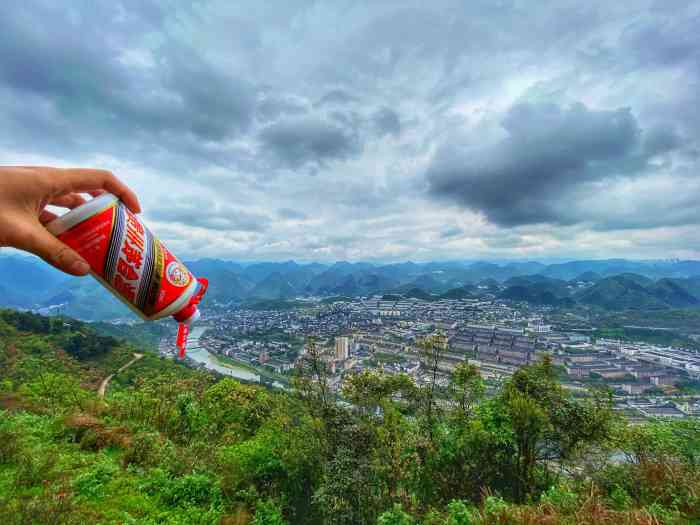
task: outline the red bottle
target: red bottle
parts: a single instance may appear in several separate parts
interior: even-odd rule
[[[96,279],[144,320],[154,320],[172,316],[179,322],[177,343],[180,359],[184,358],[189,325],[201,316],[197,306],[207,289],[208,281],[203,278],[195,279],[189,270],[150,231],[115,195],[105,193],[72,210],[48,224],[47,229],[62,241],[80,254],[90,265],[92,274]]]

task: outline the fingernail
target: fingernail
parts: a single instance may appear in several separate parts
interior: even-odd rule
[[[89,272],[90,268],[89,264],[84,261],[79,260],[74,262],[73,262],[71,266],[71,270],[75,273],[80,274],[85,274]]]

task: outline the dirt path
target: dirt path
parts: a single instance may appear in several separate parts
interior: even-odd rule
[[[104,398],[105,392],[112,378],[116,375],[132,365],[139,360],[144,357],[145,354],[133,353],[134,358],[130,361],[118,369],[115,373],[108,376],[100,383],[97,393],[99,398]]]

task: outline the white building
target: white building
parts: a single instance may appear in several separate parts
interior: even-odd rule
[[[551,333],[551,325],[547,325],[538,321],[532,322],[531,320],[528,324],[528,330],[535,333]]]
[[[342,336],[344,337],[335,337],[335,356],[336,360],[343,361],[347,360],[349,357],[349,349],[350,341],[348,337]]]

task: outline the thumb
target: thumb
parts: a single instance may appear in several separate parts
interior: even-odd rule
[[[25,235],[23,240],[16,247],[34,253],[48,263],[68,274],[78,276],[86,275],[90,270],[90,266],[78,253],[62,242],[50,233],[41,225],[38,224]]]

